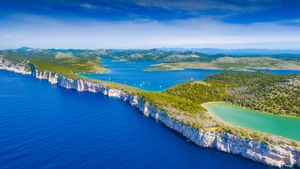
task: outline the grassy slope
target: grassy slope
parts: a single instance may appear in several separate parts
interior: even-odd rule
[[[300,116],[300,87],[299,83],[300,77],[299,75],[277,75],[266,73],[245,73],[232,72],[226,73],[219,74],[209,77],[204,80],[205,83],[190,82],[177,85],[165,91],[167,93],[188,99],[198,103],[202,103],[214,101],[226,101],[234,104],[252,109],[270,112],[270,113],[287,115]]]
[[[32,63],[37,66],[37,68],[43,71],[50,71],[55,72],[66,75],[66,76],[71,77],[78,77],[74,74],[79,73],[102,73],[108,71],[104,68],[101,68],[99,64],[99,59],[92,59],[94,60],[87,59],[73,58],[49,59],[29,58],[31,59],[27,59]]]

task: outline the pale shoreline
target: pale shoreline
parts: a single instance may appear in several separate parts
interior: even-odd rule
[[[217,102],[207,102],[200,105],[205,108],[207,113],[213,118],[218,121],[224,124],[229,125],[235,127],[242,128],[254,131],[260,132],[262,133],[275,135],[281,137],[286,137],[277,134],[265,132],[261,131],[246,127],[244,127],[237,125],[232,124],[229,122],[227,122],[215,114],[208,110],[208,105],[213,104],[222,104],[229,105],[235,108],[243,109],[248,111],[252,111],[258,113],[260,113],[273,116],[279,116],[279,117],[295,119],[300,120],[300,118],[298,117],[291,116],[279,115],[274,114],[266,112],[255,110],[250,109],[245,107],[238,106],[228,102],[224,102],[221,101]],[[296,139],[288,138],[298,142],[300,140],[294,140]]]
[[[219,101],[215,101],[217,102],[210,102],[202,103],[201,106],[205,108],[207,111],[208,112],[207,106],[210,104],[227,104],[233,106],[237,108],[244,109],[250,111],[259,112],[257,113],[262,113],[270,115],[284,117],[293,118],[300,119],[300,116],[285,115],[281,114],[276,114],[269,112],[262,111],[258,110],[256,110],[246,107],[239,106],[229,102]]]

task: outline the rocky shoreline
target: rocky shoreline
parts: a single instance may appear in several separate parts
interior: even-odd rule
[[[196,144],[202,147],[213,148],[228,153],[240,155],[244,157],[270,166],[279,167],[300,167],[300,150],[291,147],[287,145],[273,145],[253,140],[245,139],[223,132],[210,131],[210,132],[200,130],[189,126],[173,119],[164,111],[157,108],[152,104],[146,101],[142,98],[136,95],[129,94],[119,89],[110,88],[99,82],[91,82],[86,80],[69,78],[56,73],[37,70],[34,65],[26,62],[17,62],[8,60],[5,58],[0,56],[0,69],[2,69],[32,76],[39,79],[47,80],[49,83],[57,85],[67,89],[72,89],[80,91],[100,93],[112,97],[119,98],[133,106],[134,106],[147,117],[151,117],[164,124],[168,127],[176,131]]]

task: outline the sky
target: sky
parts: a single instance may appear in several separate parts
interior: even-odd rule
[[[240,48],[277,49],[300,49],[300,0],[181,0],[72,0],[0,0],[0,48],[18,48],[24,46],[39,48],[72,48],[89,49],[112,48],[140,48],[144,49],[166,47],[197,48],[224,48],[236,49]]]

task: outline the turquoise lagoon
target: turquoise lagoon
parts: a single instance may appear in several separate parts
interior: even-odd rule
[[[275,115],[268,113],[256,111],[251,110],[244,108],[239,107],[224,103],[213,103],[211,104],[207,104],[207,108],[209,112],[213,114],[222,121],[228,124],[241,127],[248,128],[259,131],[273,134],[281,136],[300,141],[300,118],[284,116]]]

